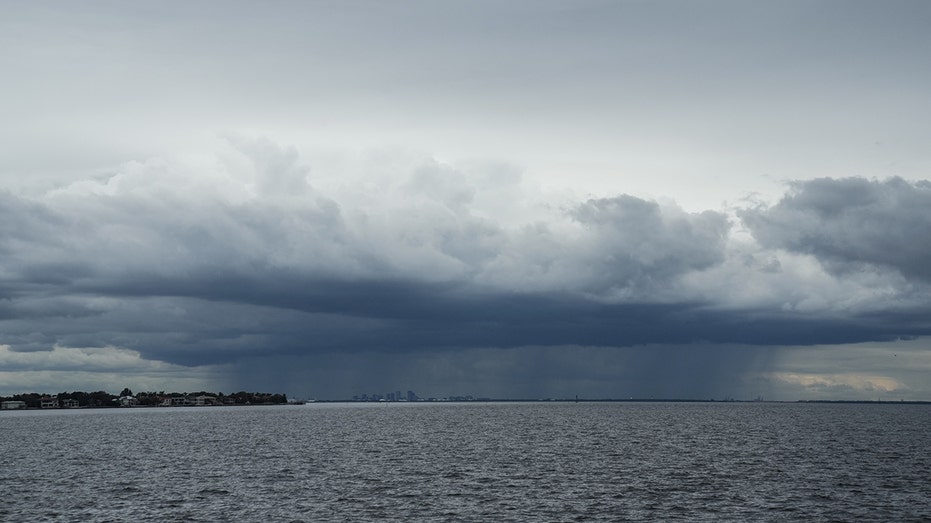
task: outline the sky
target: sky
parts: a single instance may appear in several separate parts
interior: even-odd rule
[[[931,5],[923,1],[492,1],[58,2],[0,2],[0,394],[81,390],[267,391],[323,400],[409,389],[424,397],[606,398],[931,400],[931,32]]]

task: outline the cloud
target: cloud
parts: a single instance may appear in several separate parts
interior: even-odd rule
[[[573,210],[572,215],[588,232],[583,248],[573,250],[585,252],[588,259],[580,260],[579,267],[587,266],[591,273],[589,286],[595,284],[600,289],[645,289],[652,292],[662,289],[670,280],[684,273],[706,269],[723,261],[729,224],[725,215],[717,212],[687,213],[672,205],[662,207],[657,203],[625,195],[616,197],[586,201]]]
[[[0,394],[10,394],[30,391],[47,392],[106,390],[130,384],[142,390],[172,390],[187,391],[202,390],[205,386],[218,385],[225,382],[220,378],[225,371],[219,367],[203,366],[191,368],[143,358],[138,351],[116,347],[68,347],[56,345],[49,350],[29,351],[25,352],[12,350],[9,345],[0,345]]]
[[[931,383],[927,378],[931,365],[928,336],[877,343],[869,342],[840,345],[820,345],[801,347],[778,347],[771,351],[771,357],[765,367],[758,367],[756,378],[748,376],[748,380],[757,382],[760,389],[766,390],[768,397],[818,399],[847,399],[876,400],[878,396],[886,400],[913,399],[927,399],[931,393]]]
[[[905,391],[906,387],[904,383],[892,377],[858,373],[840,374],[823,374],[773,373],[772,378],[789,384],[802,386],[807,390],[827,397],[840,398],[849,398],[851,392],[872,393],[893,393]]]
[[[620,291],[641,295],[658,290],[682,273],[708,267],[722,260],[728,224],[722,213],[693,214],[629,196],[586,201],[566,211],[557,209],[529,223],[506,223],[472,209],[471,204],[493,189],[487,180],[483,186],[452,167],[431,161],[413,167],[409,176],[357,200],[366,204],[353,208],[313,189],[309,168],[300,166],[294,149],[278,147],[266,140],[232,140],[238,162],[227,161],[223,172],[192,173],[188,167],[158,160],[130,163],[108,177],[85,180],[60,188],[37,200],[5,194],[2,210],[9,219],[0,239],[0,249],[5,249],[10,280],[37,285],[45,280],[77,284],[86,289],[126,285],[127,290],[147,281],[198,286],[196,281],[243,279],[246,287],[257,278],[287,278],[335,280],[408,280],[418,283],[475,283],[522,292],[563,291],[605,295]]]
[[[895,270],[907,278],[931,282],[931,198],[931,183],[926,181],[910,182],[897,177],[881,181],[859,178],[821,179],[793,183],[790,191],[777,205],[744,210],[739,215],[761,245],[815,256],[832,272],[840,274],[874,268]]]
[[[126,347],[145,359],[193,367],[261,360],[271,376],[294,360],[305,366],[338,354],[452,358],[457,352],[486,357],[519,374],[519,364],[540,354],[525,347],[633,347],[655,358],[657,374],[671,354],[659,347],[686,346],[721,368],[733,357],[708,348],[718,343],[753,346],[829,344],[923,336],[931,329],[928,195],[927,121],[931,118],[925,5],[824,7],[799,3],[694,5],[672,17],[661,3],[637,2],[567,4],[537,1],[454,6],[426,1],[397,6],[295,2],[270,10],[246,4],[129,5],[10,5],[0,17],[0,61],[5,67],[0,133],[0,342],[18,351],[49,351],[56,347]],[[782,201],[726,206],[750,191],[782,197],[779,180],[813,175],[834,177],[793,183]],[[539,358],[538,375],[571,365],[555,356]],[[838,178],[853,173],[898,173],[903,179]],[[511,366],[504,349],[521,355]]]
[[[659,369],[673,347],[693,347],[710,364],[699,366],[706,377],[727,366],[713,345],[767,346],[851,343],[931,334],[925,269],[912,260],[928,254],[903,242],[904,253],[886,254],[877,239],[896,238],[905,223],[926,223],[924,183],[821,180],[799,185],[775,206],[743,209],[734,217],[718,211],[688,212],[672,202],[624,196],[578,199],[544,193],[524,183],[518,169],[497,165],[454,165],[426,157],[397,155],[387,162],[363,160],[363,170],[327,170],[268,140],[232,137],[214,158],[156,158],[139,161],[35,195],[0,193],[0,318],[2,342],[18,353],[54,350],[58,347],[127,347],[148,361],[206,369],[227,365],[274,372],[294,362],[333,361],[371,353],[407,358],[453,358],[456,352],[488,350],[504,366],[508,360],[499,349],[530,356],[527,347],[635,347],[650,358],[636,365]],[[831,201],[833,183],[848,187],[849,196]],[[540,361],[550,370],[567,366],[555,356]],[[880,226],[895,230],[884,237]]]

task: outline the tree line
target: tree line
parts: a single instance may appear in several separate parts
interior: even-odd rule
[[[179,392],[151,391],[135,393],[128,388],[124,388],[118,396],[105,391],[85,392],[81,391],[63,392],[56,394],[25,393],[8,396],[0,396],[0,401],[21,401],[25,403],[26,408],[41,408],[44,404],[48,406],[53,399],[58,408],[79,407],[105,408],[125,406],[130,403],[134,406],[160,406],[174,398],[191,398],[202,397],[215,398],[213,404],[224,405],[284,404],[288,402],[286,395],[278,393],[250,392],[242,391],[228,394],[203,391],[183,393]],[[132,402],[122,401],[123,398],[131,398]]]

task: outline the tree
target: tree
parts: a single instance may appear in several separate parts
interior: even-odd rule
[[[133,394],[132,390],[127,387],[122,390],[119,396],[122,397],[131,396],[132,398]]]

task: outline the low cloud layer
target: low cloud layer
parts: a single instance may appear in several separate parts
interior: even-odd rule
[[[138,352],[114,347],[67,347],[55,346],[48,350],[32,351],[14,351],[8,346],[0,344],[0,381],[3,385],[4,392],[18,392],[33,391],[56,392],[77,390],[94,391],[130,381],[143,390],[198,390],[225,383],[224,375],[231,369],[207,366],[188,367],[144,359]]]
[[[885,341],[931,334],[928,320],[931,230],[931,184],[901,180],[823,179],[793,184],[784,198],[774,205],[723,211],[687,212],[675,204],[626,195],[574,199],[548,193],[523,181],[517,169],[500,166],[453,166],[429,158],[369,164],[364,176],[318,171],[295,150],[269,141],[235,138],[214,158],[135,161],[100,176],[41,191],[0,194],[0,342],[9,361],[30,361],[25,353],[55,355],[78,346],[130,352],[143,361],[192,369],[242,368],[226,375],[232,387],[262,377],[273,387],[276,372],[295,373],[295,365],[318,377],[317,364],[346,365],[358,353],[423,362],[437,357],[451,362],[466,354],[498,360],[544,351],[549,370],[562,366],[554,347],[640,347],[638,354],[661,363],[675,346],[679,358],[693,350],[695,376],[714,377],[726,358],[708,346],[784,346]],[[374,381],[377,370],[361,364],[354,383]]]

